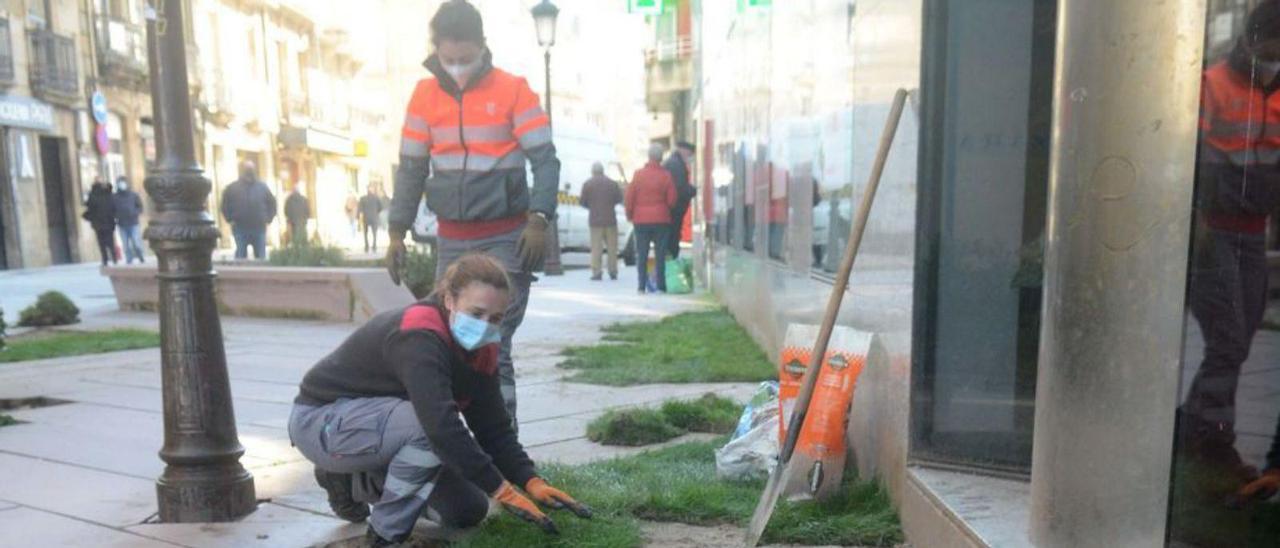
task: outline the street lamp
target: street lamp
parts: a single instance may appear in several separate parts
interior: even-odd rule
[[[551,47],[555,45],[556,31],[556,22],[560,10],[548,0],[542,0],[530,10],[534,19],[536,34],[539,45],[544,48],[545,84],[545,109],[549,125],[552,120],[551,65]],[[545,275],[563,275],[558,238],[558,223],[553,219],[550,225],[550,238],[548,238],[548,252],[544,271]]]
[[[544,48],[545,74],[545,100],[548,120],[551,116],[551,78],[550,74],[551,58],[550,48],[555,45],[556,31],[556,22],[560,10],[548,0],[541,0],[541,2],[533,7],[531,12],[534,19],[537,38],[539,45]]]
[[[236,432],[224,346],[214,289],[212,251],[219,234],[205,204],[212,187],[195,158],[195,146],[187,67],[184,10],[185,0],[151,0],[146,11],[150,83],[159,157],[155,169],[148,173],[144,185],[157,207],[144,234],[158,256],[159,306],[161,333],[164,444],[158,455],[167,464],[156,485],[161,522],[230,522],[254,511],[256,504],[253,476],[238,462],[244,451]]]

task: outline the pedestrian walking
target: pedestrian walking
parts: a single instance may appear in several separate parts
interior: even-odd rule
[[[252,245],[255,259],[264,259],[266,251],[266,226],[272,222],[277,212],[277,203],[275,197],[265,183],[258,179],[256,165],[249,160],[240,165],[240,177],[225,189],[222,196],[221,213],[232,226],[232,231],[236,244],[235,259],[247,259],[248,248]]]
[[[144,210],[143,202],[140,196],[132,190],[129,180],[122,175],[116,179],[116,192],[112,197],[114,217],[123,247],[127,264],[132,264],[135,259],[140,263],[145,263],[145,250],[142,238],[142,228],[140,224],[140,217]]]
[[[498,376],[498,356],[504,318],[516,290],[504,264],[483,253],[468,253],[455,260],[441,277],[432,296],[407,307],[379,314],[363,325],[304,376],[288,424],[289,437],[301,453],[316,466],[315,477],[327,493],[332,510],[339,516],[352,522],[370,520],[366,536],[371,546],[390,546],[407,540],[420,516],[449,529],[467,529],[479,525],[488,513],[490,498],[515,515],[552,533],[556,527],[534,501],[550,508],[569,508],[581,517],[590,517],[590,510],[542,479],[522,446],[505,407]],[[519,485],[532,500],[515,490]]]
[[[85,210],[82,214],[82,218],[90,222],[91,226],[95,233],[99,250],[101,254],[102,266],[106,266],[108,263],[117,264],[119,258],[116,252],[114,236],[116,223],[115,218],[114,203],[110,185],[104,180],[98,179],[93,184],[85,204]]]
[[[664,163],[663,168],[667,170],[671,177],[677,193],[677,199],[671,210],[672,224],[668,235],[667,250],[671,258],[678,258],[680,254],[680,244],[684,226],[684,221],[692,200],[696,195],[696,188],[691,182],[691,168],[695,150],[695,145],[685,141],[680,141]]]
[[[588,222],[591,236],[591,258],[592,280],[598,281],[602,279],[602,252],[607,249],[607,269],[611,280],[617,280],[618,232],[616,206],[623,203],[624,197],[619,183],[604,175],[604,166],[597,162],[592,165],[592,177],[584,183],[579,200],[581,205],[589,210]]]
[[[381,225],[381,216],[383,209],[383,202],[376,190],[376,185],[370,184],[367,189],[367,193],[359,201],[359,215],[363,227],[364,245],[365,252],[377,252],[377,235]]]
[[[661,145],[653,144],[649,151],[649,162],[634,174],[625,196],[625,207],[628,219],[633,223],[635,238],[635,256],[639,277],[639,290],[640,294],[646,293],[648,277],[647,260],[651,243],[654,250],[657,288],[659,292],[666,293],[665,264],[670,240],[669,235],[672,223],[671,212],[677,201],[677,190],[668,171],[660,164],[664,150]]]
[[[419,81],[408,104],[391,208],[388,265],[392,279],[399,284],[406,257],[404,236],[415,220],[424,191],[428,208],[438,219],[437,274],[467,252],[484,251],[499,259],[514,281],[509,307],[503,319],[498,369],[509,416],[516,420],[515,374],[511,356],[511,339],[523,321],[533,274],[543,267],[551,222],[555,217],[560,170],[548,117],[525,79],[494,67],[486,42],[480,13],[466,1],[454,0],[442,4],[429,24],[434,51],[424,64],[433,76]],[[526,179],[526,162],[531,166],[533,185],[531,190]]]
[[[1202,137],[1201,159],[1197,172],[1197,200],[1188,301],[1205,341],[1204,357],[1180,410],[1179,448],[1246,484],[1256,478],[1256,469],[1244,462],[1235,447],[1236,395],[1242,365],[1250,354],[1253,338],[1262,321],[1267,299],[1266,229],[1272,215],[1280,205],[1280,168],[1274,155],[1280,148],[1280,133],[1265,128],[1280,128],[1280,25],[1280,3],[1272,0],[1260,4],[1247,20],[1245,32],[1228,57],[1204,70],[1200,127]]]
[[[292,191],[287,198],[285,204],[285,217],[289,226],[290,240],[295,246],[302,246],[307,244],[308,240],[307,224],[310,217],[310,206],[309,201],[304,193],[304,185],[300,182],[295,182]]]

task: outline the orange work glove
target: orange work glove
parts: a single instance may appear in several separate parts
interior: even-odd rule
[[[559,532],[553,521],[540,510],[537,505],[521,494],[507,481],[503,481],[498,490],[491,495],[503,508],[517,517],[540,527],[548,534],[558,535]]]
[[[578,502],[567,494],[551,486],[543,479],[535,476],[526,483],[525,491],[537,501],[542,504],[555,509],[567,508],[580,518],[592,518],[592,512],[589,507]]]
[[[1239,490],[1237,495],[1241,500],[1246,502],[1254,500],[1266,500],[1280,491],[1280,468],[1274,468],[1266,471],[1256,480],[1246,485]]]

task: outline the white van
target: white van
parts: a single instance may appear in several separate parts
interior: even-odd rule
[[[605,166],[606,175],[626,185],[627,177],[618,161],[613,145],[602,132],[592,126],[561,122],[554,126],[554,140],[561,165],[557,215],[558,236],[561,249],[565,251],[588,251],[590,247],[590,230],[588,222],[588,210],[579,204],[579,198],[584,183],[590,178],[592,163],[599,162]],[[417,218],[413,227],[413,238],[420,243],[435,242],[437,227],[436,217],[427,209],[425,199],[420,204]],[[619,204],[616,208],[619,226],[619,237],[621,242],[628,242],[632,228],[626,218],[623,206]],[[528,173],[528,180],[532,183],[532,174]]]

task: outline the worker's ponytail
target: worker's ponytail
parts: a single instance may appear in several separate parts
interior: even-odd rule
[[[493,257],[483,252],[472,252],[464,255],[453,262],[446,270],[442,277],[436,281],[433,296],[442,300],[447,296],[458,297],[462,290],[472,283],[477,282],[493,287],[498,290],[510,292],[511,281],[503,265]]]

